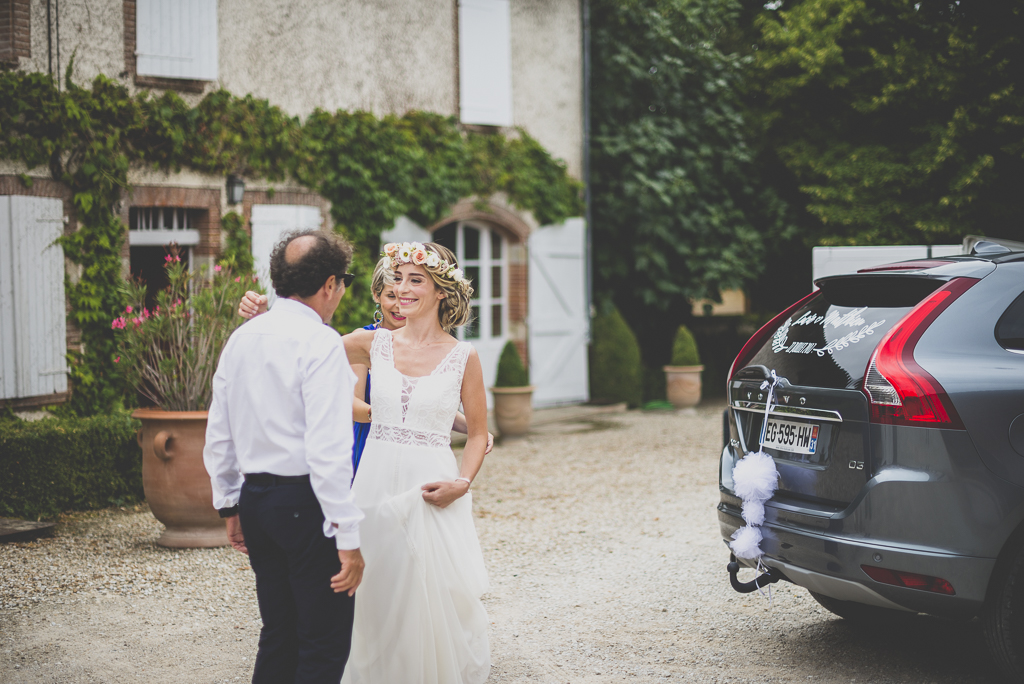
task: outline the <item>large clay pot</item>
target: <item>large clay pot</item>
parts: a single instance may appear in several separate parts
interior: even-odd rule
[[[532,419],[532,394],[535,388],[533,385],[523,387],[491,387],[494,399],[494,415],[499,433],[502,437],[521,435],[528,432]]]
[[[677,408],[683,408],[694,407],[700,402],[702,390],[701,374],[704,368],[703,364],[696,366],[665,366],[666,378],[666,391],[668,400]]]
[[[208,412],[165,411],[157,409],[141,409],[132,413],[143,425],[139,433],[139,442],[143,452],[143,466],[142,471],[144,492],[153,514],[167,528],[156,543],[166,547],[187,548],[224,546],[228,544],[224,522],[213,507],[211,481],[202,461]]]

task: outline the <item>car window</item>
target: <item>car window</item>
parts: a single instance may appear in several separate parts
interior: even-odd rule
[[[821,283],[823,289],[786,320],[779,327],[747,365],[762,365],[795,385],[841,389],[859,389],[872,353],[885,334],[918,303],[941,285],[941,280],[877,277],[851,277]]]
[[[1024,352],[1024,294],[1020,294],[1001,316],[996,327],[996,338],[1000,345],[1009,350]]]

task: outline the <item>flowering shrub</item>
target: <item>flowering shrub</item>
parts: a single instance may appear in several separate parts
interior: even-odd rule
[[[211,397],[211,383],[221,351],[229,336],[241,321],[236,312],[237,304],[247,289],[260,289],[255,275],[239,274],[219,265],[214,267],[212,279],[208,279],[206,269],[191,273],[177,255],[166,256],[165,268],[170,284],[157,294],[154,310],[146,307],[147,285],[138,281],[124,283],[126,298],[130,303],[111,323],[118,345],[117,353],[113,359],[129,381],[144,396],[164,410],[207,410]]]

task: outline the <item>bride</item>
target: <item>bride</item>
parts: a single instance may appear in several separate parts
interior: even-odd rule
[[[352,648],[342,684],[419,683],[426,684],[479,683],[488,679],[490,664],[486,613],[479,597],[487,590],[488,580],[472,517],[470,486],[481,466],[487,445],[486,398],[480,359],[471,344],[454,339],[451,331],[469,321],[472,289],[449,250],[433,243],[386,244],[385,255],[391,258],[400,310],[407,322],[399,330],[359,330],[343,337],[350,363],[370,366],[372,374],[370,434],[353,485],[353,499],[366,515],[360,527],[367,572],[357,593]],[[465,409],[468,437],[459,468],[448,439],[460,401]]]

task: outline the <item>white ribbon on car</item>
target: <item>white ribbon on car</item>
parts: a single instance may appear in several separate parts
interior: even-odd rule
[[[764,452],[762,447],[756,452],[749,452],[733,465],[733,489],[742,502],[742,517],[747,524],[733,533],[730,548],[737,557],[756,561],[756,570],[759,575],[769,570],[762,561],[763,552],[759,546],[763,538],[761,530],[765,515],[764,505],[773,495],[777,488],[779,475],[773,458]],[[765,380],[760,387],[761,391],[767,389],[764,420],[761,429],[759,444],[763,445],[767,435],[767,425],[775,400],[775,389],[781,380],[773,369],[770,380]],[[758,585],[758,592],[772,603],[772,593],[770,583],[767,588],[767,593]]]
[[[742,501],[742,516],[746,524],[732,535],[730,547],[737,557],[757,561],[760,567],[762,554],[760,544],[763,538],[760,528],[764,521],[765,513],[764,505],[772,496],[777,489],[779,475],[773,458],[764,452],[763,446],[756,452],[749,452],[733,465],[733,490]],[[772,369],[770,381],[766,379],[761,386],[762,390],[767,389],[765,414],[758,443],[763,444],[766,437],[768,420],[775,400],[775,389],[781,380]]]

